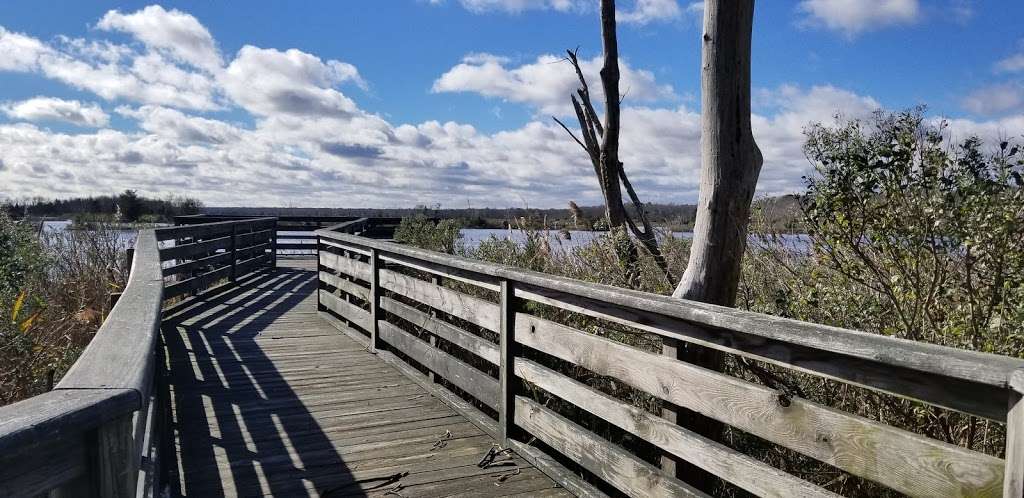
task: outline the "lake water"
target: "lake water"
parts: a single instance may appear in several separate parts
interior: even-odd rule
[[[584,246],[606,235],[606,232],[594,231],[570,230],[568,239],[560,230],[541,230],[536,232],[546,237],[551,247],[557,250],[569,251]],[[515,229],[461,229],[462,243],[469,249],[477,248],[481,242],[494,238],[522,243],[527,240],[527,232]],[[782,234],[779,242],[792,251],[802,253],[808,252],[810,245],[810,238],[805,234]],[[43,222],[43,231],[48,233],[65,230],[73,223],[69,220]],[[313,247],[313,240],[287,239],[289,234],[301,234],[309,232],[289,232],[281,231],[279,235],[279,242],[298,243],[308,243]],[[136,230],[121,230],[119,235],[127,249],[134,244]],[[671,237],[682,239],[692,239],[693,232],[672,232]],[[759,239],[752,237],[748,240],[752,247],[757,247],[762,244]]]
[[[540,230],[539,233],[546,237],[551,247],[567,251],[584,246],[606,235],[606,232],[594,231],[570,230],[568,239],[560,230]],[[510,229],[462,229],[461,233],[463,242],[467,248],[476,248],[483,242],[493,237],[498,239],[511,240],[518,243],[524,243],[527,239],[527,234],[524,230]],[[809,251],[811,239],[805,234],[782,234],[776,242],[782,244],[788,249],[795,252],[805,253]],[[693,238],[693,232],[672,232],[671,237],[688,240]],[[747,242],[754,248],[764,245],[759,238],[751,236]],[[659,239],[663,239],[668,234],[661,234]]]

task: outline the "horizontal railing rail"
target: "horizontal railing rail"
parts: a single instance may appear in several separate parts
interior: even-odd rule
[[[299,256],[311,256],[316,254],[316,236],[314,232],[319,229],[329,229],[349,233],[357,233],[364,236],[381,239],[391,239],[402,218],[388,217],[326,216],[276,216],[275,246],[275,252],[282,255]],[[174,217],[175,224],[184,227],[202,224],[225,223],[258,219],[251,216],[233,215],[201,215],[186,215]]]
[[[273,245],[274,217],[144,230],[140,230],[132,253],[132,265],[127,285],[88,346],[52,391],[0,408],[0,496],[37,496],[41,494],[113,497],[160,496],[161,448],[167,431],[165,416],[167,402],[161,379],[164,365],[160,357],[159,334],[165,300],[207,290],[222,282],[230,285],[274,264]]]
[[[538,401],[537,392],[575,408],[657,448],[663,454],[684,460],[756,496],[834,496],[832,492],[668,421],[566,374],[565,366],[622,384],[638,393],[700,413],[738,430],[910,496],[1020,496],[1024,469],[1024,360],[915,342],[617,288],[442,254],[325,229],[319,231],[319,300],[321,316],[411,374],[429,380],[442,396],[504,443],[536,461],[552,456],[585,469],[593,478],[630,496],[701,495],[698,491],[630,451]],[[541,309],[694,344],[799,372],[1007,424],[1005,458],[975,451],[805,399],[800,396],[609,339],[568,323],[555,321]],[[577,494],[598,493],[556,469]],[[525,444],[536,437],[554,456]]]

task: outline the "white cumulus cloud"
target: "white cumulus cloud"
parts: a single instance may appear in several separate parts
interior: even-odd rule
[[[488,54],[471,54],[439,77],[432,86],[433,92],[471,92],[486,96],[529,105],[546,114],[565,115],[572,112],[568,97],[580,84],[570,63],[562,57],[551,55],[542,55],[533,62],[512,68],[509,59]],[[668,101],[680,99],[670,84],[659,84],[652,72],[634,68],[624,61],[620,61],[620,88],[629,103]],[[603,100],[599,76],[601,57],[580,60],[581,69],[587,78],[595,104]]]
[[[96,26],[101,29],[121,31],[130,34],[150,48],[167,53],[175,59],[212,72],[219,70],[223,64],[212,35],[194,16],[175,9],[169,11],[158,5],[151,5],[137,12],[126,14],[116,10],[109,11],[100,20]]]
[[[840,32],[849,37],[853,37],[863,32],[890,26],[916,22],[921,16],[921,10],[918,0],[802,0],[797,8],[806,16],[804,20],[805,24],[820,26]]]
[[[94,103],[84,103],[77,100],[67,100],[50,97],[37,97],[23,101],[0,104],[0,110],[10,117],[16,119],[36,122],[41,121],[59,121],[87,127],[103,127],[109,123],[109,117],[100,106]]]

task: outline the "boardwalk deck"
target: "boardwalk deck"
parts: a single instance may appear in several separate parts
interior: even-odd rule
[[[545,475],[517,457],[481,469],[477,464],[495,443],[490,437],[407,377],[319,318],[316,313],[316,274],[313,260],[281,260],[275,274],[262,276],[218,296],[193,303],[188,308],[165,318],[163,332],[169,363],[173,440],[176,462],[170,462],[173,492],[182,496],[259,495],[298,496],[453,496],[571,496]]]

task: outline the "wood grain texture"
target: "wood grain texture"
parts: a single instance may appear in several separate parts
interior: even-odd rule
[[[155,229],[155,235],[158,241],[177,239],[188,237],[208,237],[218,235],[229,234],[233,226],[240,230],[256,231],[273,227],[276,218],[267,217],[255,219],[236,221],[226,221],[206,223],[199,225],[189,225],[161,228]]]
[[[371,316],[369,312],[330,293],[324,290],[320,290],[320,301],[321,305],[345,319],[353,323],[363,329],[369,331],[371,326]]]
[[[433,371],[439,376],[475,397],[483,403],[495,409],[499,406],[499,384],[497,380],[471,366],[415,337],[386,321],[379,321],[381,339],[399,351]]]
[[[500,354],[498,346],[487,340],[427,314],[410,306],[387,297],[382,297],[381,301],[382,309],[414,325],[456,345],[482,358],[495,365],[500,364]]]
[[[351,276],[367,282],[369,281],[371,272],[370,265],[348,257],[324,251],[319,251],[319,260],[321,265],[349,276]]]
[[[352,295],[365,302],[370,302],[370,289],[349,280],[339,277],[327,272],[319,271],[319,277],[320,281],[347,293]]]
[[[509,461],[521,469],[520,475],[498,480],[507,467],[478,468],[476,464],[496,441],[478,427],[491,419],[443,388],[424,389],[425,377],[388,351],[373,354],[338,330],[359,333],[341,323],[329,324],[316,309],[316,262],[282,258],[278,271],[220,294],[179,313],[164,323],[163,333],[169,347],[175,456],[168,462],[172,469],[172,496],[235,496],[380,495],[397,483],[408,489],[405,496],[431,496],[435,493],[486,496],[537,492],[539,496],[569,496],[517,455]],[[476,420],[448,406],[474,409]],[[396,473],[405,475],[389,482]]]
[[[121,297],[82,354],[57,385],[57,389],[130,389],[136,391],[138,398],[137,408],[141,406],[141,400],[149,395],[152,377],[155,348],[160,325],[163,285],[163,279],[157,254],[157,243],[152,230],[140,230],[136,243],[134,259],[128,283]]]
[[[1014,372],[1009,381],[1012,390],[1008,401],[1006,446],[1005,453],[1005,473],[1003,489],[1003,496],[1019,498],[1024,496],[1024,368]]]
[[[859,476],[876,481],[911,496],[999,496],[1003,479],[1003,463],[1000,459],[944,443],[795,397],[788,398],[786,403],[779,403],[779,393],[771,389],[659,355],[646,352],[549,321],[522,314],[517,317],[517,341],[603,375],[607,375],[651,394],[822,461]]]
[[[659,496],[672,497],[707,497],[703,493],[674,478],[662,474],[660,470],[532,400],[519,396],[515,398],[516,423],[531,434],[588,470],[611,484],[629,496],[642,498]]]
[[[516,362],[516,373],[525,380],[689,462],[757,496],[782,498],[793,497],[832,497],[837,495],[718,443],[710,440],[638,408],[607,395],[534,362],[520,358]]]
[[[443,254],[393,243],[322,230],[318,234],[326,240],[332,240],[368,250],[372,248],[413,259],[500,278],[508,278],[519,282],[523,290],[516,295],[527,297],[525,293],[544,291],[563,295],[568,294],[632,310],[640,310],[716,329],[733,331],[878,363],[1006,389],[1006,381],[1014,370],[1024,366],[1024,360],[916,342],[857,331],[808,323],[789,319],[614,287]]]
[[[499,326],[500,309],[497,304],[477,298],[437,285],[389,270],[380,270],[380,281],[382,288],[422,303],[491,331],[498,332]]]

